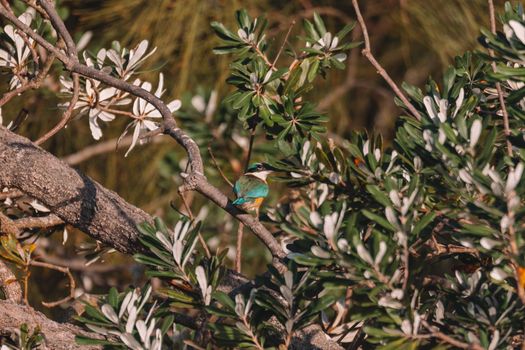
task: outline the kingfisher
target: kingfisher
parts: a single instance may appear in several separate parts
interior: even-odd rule
[[[236,182],[233,188],[234,193],[237,197],[233,202],[234,205],[243,210],[250,213],[255,212],[258,217],[260,207],[264,199],[269,194],[269,187],[266,180],[268,175],[273,172],[270,166],[264,163],[254,163],[248,167],[246,171]]]

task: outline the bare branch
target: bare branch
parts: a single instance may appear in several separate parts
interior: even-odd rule
[[[23,196],[23,194],[21,191],[17,190],[9,190],[6,192],[0,192],[0,200],[5,200],[8,198],[17,198]]]
[[[211,145],[208,146],[208,151],[215,167],[216,168],[223,179],[232,189],[234,185],[228,178],[227,178],[222,170],[218,164],[216,159],[212,151]]]
[[[290,24],[287,32],[284,39],[282,44],[279,49],[276,55],[272,64],[272,65],[274,68],[276,64],[278,59],[280,56],[287,42],[292,29],[296,22],[294,21],[296,20],[292,20]]]
[[[23,93],[28,90],[39,87],[39,85],[37,81],[31,80],[24,84],[25,83],[22,84],[17,88],[13,90],[6,92],[0,99],[0,107],[1,107],[11,100],[13,98]]]
[[[239,223],[236,240],[236,248],[235,267],[235,271],[239,273],[241,273],[242,263],[242,243],[243,237],[244,225],[241,223]]]
[[[64,221],[54,214],[51,214],[47,216],[37,217],[26,217],[15,220],[13,220],[13,224],[20,230],[26,229],[41,228],[48,228],[53,227],[64,224]]]
[[[510,133],[509,118],[501,85],[498,81],[496,84],[496,88],[503,116],[504,131],[506,139],[507,153],[510,157],[513,154],[512,149],[512,145],[509,139]],[[496,27],[495,12],[494,7],[493,0],[488,0],[491,32],[496,35]],[[498,71],[497,70],[496,62],[492,61],[491,65],[494,72]],[[494,58],[495,56],[494,50],[488,49],[490,57]]]
[[[76,165],[81,163],[95,156],[107,153],[116,151],[121,148],[129,147],[133,140],[133,135],[128,135],[123,138],[117,143],[118,139],[117,138],[102,142],[97,143],[86,147],[75,153],[73,153],[62,158],[62,160],[71,165]],[[155,137],[151,139],[151,143],[160,143],[165,142],[169,139],[161,137]]]
[[[19,304],[22,300],[22,291],[20,285],[17,280],[15,276],[9,268],[4,261],[0,260],[0,287],[3,291],[6,299],[12,301]]]
[[[81,346],[75,343],[75,335],[81,335],[99,339],[102,337],[95,334],[84,331],[78,327],[67,323],[59,323],[51,320],[41,313],[26,305],[21,305],[5,300],[0,300],[0,310],[2,310],[2,317],[0,317],[0,335],[8,335],[17,332],[22,324],[27,324],[31,332],[37,326],[45,336],[46,349],[61,350],[71,350],[76,349],[89,350],[102,349],[98,346]]]
[[[129,204],[113,192],[106,189],[88,177],[71,168],[67,164],[35,145],[26,138],[15,134],[0,125],[0,187],[15,188],[36,199],[50,209],[52,213],[64,221],[106,244],[124,253],[132,254],[140,250],[136,225],[145,222],[153,222],[152,218],[140,209]],[[33,171],[28,171],[29,164]]]
[[[26,217],[14,220],[10,218],[6,215],[0,212],[0,233],[10,234],[16,236],[22,233],[24,229],[43,228],[48,228],[60,225],[64,223],[57,215],[51,214],[47,216],[39,217]]]
[[[14,236],[20,235],[20,231],[11,219],[0,211],[0,233],[10,234]]]
[[[61,119],[58,124],[57,124],[49,131],[44,135],[34,142],[37,145],[41,145],[53,136],[64,127],[65,127],[70,120],[72,116],[73,111],[77,102],[79,98],[80,88],[79,76],[75,73],[72,73],[73,87],[73,94],[68,106]]]
[[[426,329],[430,331],[432,336],[448,344],[460,349],[483,350],[484,348],[478,344],[472,343],[465,343],[457,340],[435,329],[435,328],[428,324],[428,322],[422,319],[422,324]]]
[[[58,266],[50,263],[32,260],[29,264],[31,266],[41,267],[55,270],[63,273],[67,275],[69,280],[69,295],[57,301],[53,302],[46,302],[42,301],[42,305],[49,308],[61,305],[62,304],[73,299],[75,291],[75,281],[69,269],[65,267]]]
[[[60,257],[53,255],[48,255],[47,252],[39,247],[37,247],[34,253],[35,255],[49,263],[67,268],[71,271],[81,271],[87,273],[105,273],[113,271],[128,270],[131,266],[129,262],[117,264],[106,264],[102,263],[86,265],[86,259],[83,257]]]
[[[47,0],[38,0],[42,8],[44,9],[50,20],[52,25],[60,36],[64,40],[68,54],[72,60],[78,60],[77,53],[76,45],[71,36],[64,23],[56,11],[53,3]]]
[[[406,107],[410,112],[417,120],[421,120],[421,117],[419,113],[413,105],[403,93],[389,75],[374,57],[371,51],[370,39],[369,37],[367,28],[359,7],[358,0],[352,0],[352,2],[357,18],[362,30],[365,44],[365,47],[362,51],[362,53],[370,62],[377,70],[378,74],[380,74],[394,92],[399,99],[403,102]]]

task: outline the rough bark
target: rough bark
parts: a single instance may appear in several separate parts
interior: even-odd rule
[[[0,318],[0,335],[9,335],[15,332],[23,323],[27,324],[31,332],[37,325],[45,338],[45,344],[47,349],[60,350],[68,350],[79,349],[88,350],[101,349],[101,347],[95,346],[81,346],[76,344],[74,339],[76,335],[82,335],[94,337],[94,335],[83,330],[76,326],[65,323],[59,323],[49,319],[44,315],[28,306],[14,303],[10,301],[0,300],[0,312],[2,316]]]
[[[129,254],[135,253],[139,246],[137,242],[138,231],[136,225],[145,221],[152,222],[152,217],[140,209],[128,203],[112,191],[108,190],[92,179],[69,166],[46,151],[35,145],[31,141],[0,126],[0,187],[16,188],[41,202],[65,222],[72,225],[96,239],[124,253]]]
[[[0,287],[6,299],[17,303],[22,301],[22,291],[20,285],[17,281],[15,276],[9,268],[4,262],[0,260]]]

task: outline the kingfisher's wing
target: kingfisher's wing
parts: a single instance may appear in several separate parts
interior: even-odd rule
[[[265,182],[257,178],[249,176],[241,176],[234,186],[233,190],[238,199],[233,204],[241,204],[255,200],[257,198],[263,198],[267,196],[269,191],[268,186]]]

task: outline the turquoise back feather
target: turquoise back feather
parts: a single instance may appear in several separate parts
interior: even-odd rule
[[[238,205],[253,201],[257,198],[265,198],[268,194],[269,188],[266,182],[260,179],[253,176],[249,176],[243,175],[239,179],[235,184],[233,190],[237,198],[232,204]]]

